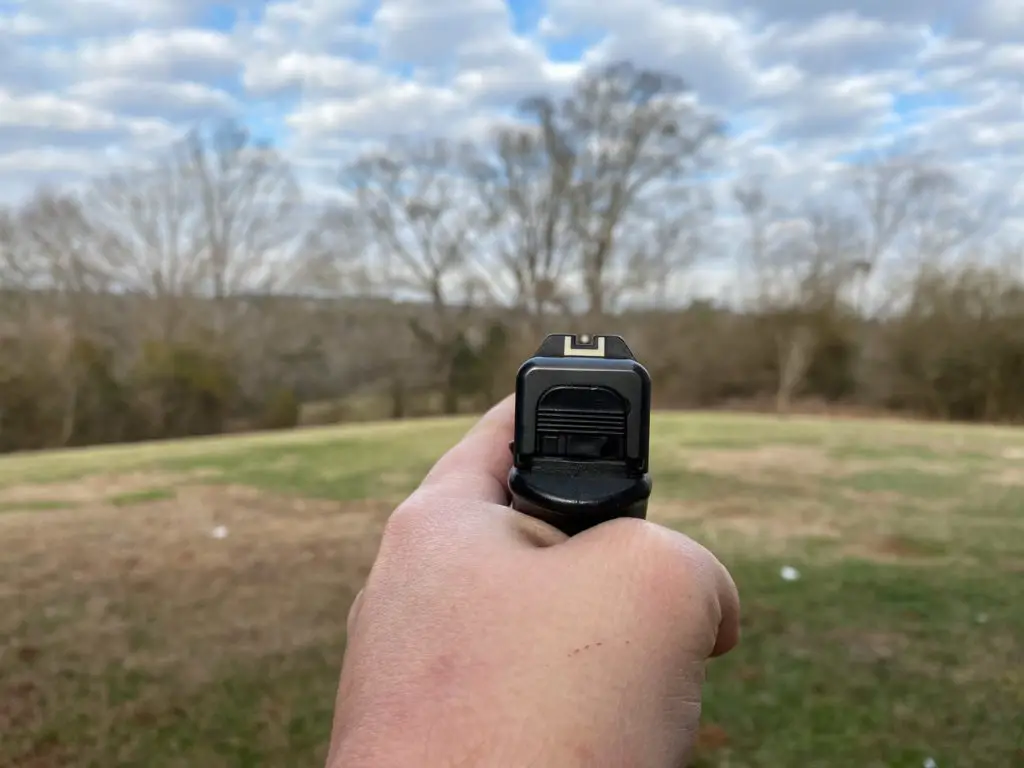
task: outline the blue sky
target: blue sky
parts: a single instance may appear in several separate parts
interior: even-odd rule
[[[584,65],[621,58],[681,75],[691,83],[703,104],[729,121],[732,144],[721,178],[754,173],[803,188],[841,162],[856,162],[889,141],[899,140],[941,156],[981,190],[1011,186],[1024,172],[1024,5],[997,0],[863,0],[854,3],[831,0],[605,0],[600,5],[581,0],[242,0],[218,3],[178,0],[0,0],[0,170],[4,200],[22,199],[41,183],[74,182],[108,170],[111,156],[125,161],[151,156],[199,120],[237,116],[261,136],[275,140],[309,178],[320,178],[348,154],[400,132],[446,132],[480,137],[525,94],[563,92]]]

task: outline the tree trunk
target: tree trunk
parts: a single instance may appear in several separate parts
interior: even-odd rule
[[[454,415],[458,413],[458,394],[452,383],[448,382],[444,387],[443,398],[443,415]]]
[[[776,395],[776,413],[787,414],[791,407],[793,398],[803,381],[809,367],[813,345],[813,332],[808,327],[795,327],[790,333],[784,333],[778,341],[779,361],[779,378]]]
[[[65,404],[59,441],[59,446],[64,447],[68,446],[75,432],[77,417],[78,393],[78,382],[75,377],[73,371],[67,373],[71,379]]]
[[[407,396],[405,384],[400,377],[396,377],[392,380],[391,387],[391,418],[395,420],[405,418],[407,411]]]

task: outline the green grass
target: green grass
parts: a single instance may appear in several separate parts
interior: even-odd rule
[[[106,500],[111,504],[118,507],[128,507],[155,501],[170,500],[176,497],[175,489],[160,488],[115,494]]]
[[[970,484],[967,473],[944,475],[908,468],[893,468],[856,473],[848,478],[845,484],[856,490],[871,492],[889,492],[913,498],[941,499],[959,497],[965,486]]]
[[[7,766],[290,766],[323,764],[348,605],[366,575],[386,513],[473,421],[432,419],[10,457],[0,460],[0,512],[0,539],[0,764]],[[1024,435],[1014,430],[880,421],[779,420],[747,415],[662,413],[655,417],[652,442],[655,491],[650,516],[697,538],[717,552],[736,577],[743,601],[743,640],[738,650],[710,666],[698,763],[703,768],[921,766],[929,756],[940,766],[997,768],[1024,764],[1024,463],[1005,450],[1024,447]],[[779,578],[785,564],[800,570],[797,582]],[[220,524],[230,532],[223,540],[209,535]]]
[[[69,509],[75,507],[74,503],[55,499],[51,500],[37,500],[11,501],[0,503],[0,513],[16,511],[19,512],[40,511]]]

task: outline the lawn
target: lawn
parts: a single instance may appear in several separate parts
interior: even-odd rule
[[[464,419],[417,421],[10,457],[0,460],[0,765],[16,767],[319,766],[324,758],[349,603],[368,570],[386,514],[471,422]],[[724,415],[658,414],[653,422],[654,519],[687,532],[713,549],[734,572],[743,598],[744,638],[739,650],[711,666],[697,766],[740,768],[886,767],[999,768],[1024,764],[1024,432],[991,428]]]

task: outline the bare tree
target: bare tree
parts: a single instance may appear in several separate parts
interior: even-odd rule
[[[75,274],[80,273],[84,263],[80,256],[78,238],[74,239],[72,249],[53,249],[50,244],[67,238],[70,223],[81,234],[81,215],[73,199],[42,189],[20,206],[0,209],[0,286],[12,290],[56,290],[74,283]]]
[[[266,337],[277,339],[274,349],[288,350],[288,359],[298,362],[305,356],[319,367],[318,375],[307,375],[307,386],[319,399],[334,400],[362,392],[388,392],[395,416],[402,416],[406,389],[421,383],[423,369],[433,373],[433,365],[423,366],[423,354],[403,317],[405,307],[393,301],[393,290],[382,254],[374,247],[379,242],[367,217],[352,203],[329,202],[317,214],[303,244],[300,271],[297,276],[302,294],[312,298],[290,312],[284,322],[277,312],[267,318]],[[297,375],[310,366],[291,365],[291,372]]]
[[[917,206],[923,195],[933,192],[937,186],[946,186],[950,181],[944,174],[926,164],[921,157],[893,156],[857,168],[853,171],[852,188],[861,208],[869,233],[864,256],[874,270],[915,214]]]
[[[498,130],[495,137],[496,159],[492,167],[478,174],[483,187],[481,197],[488,206],[496,268],[490,272],[487,286],[493,296],[511,292],[512,304],[528,316],[534,336],[542,331],[550,313],[570,310],[564,281],[571,258],[571,229],[572,163],[555,139],[529,127],[513,126]]]
[[[749,232],[749,262],[756,280],[754,311],[769,319],[775,346],[777,367],[776,410],[787,412],[794,396],[804,382],[820,339],[822,322],[832,320],[844,312],[844,300],[847,289],[870,269],[864,257],[866,234],[859,221],[836,206],[812,204],[804,210],[788,211],[771,203],[762,179],[753,179],[738,185],[733,194],[746,219]]]
[[[41,312],[45,317],[48,362],[56,374],[52,386],[56,404],[60,412],[60,431],[55,444],[67,445],[74,433],[83,388],[88,385],[89,372],[83,369],[80,352],[83,344],[112,345],[111,332],[120,320],[108,297],[109,278],[100,267],[100,243],[95,229],[86,216],[79,201],[75,197],[42,190],[23,207],[17,220],[22,248],[36,266],[36,294],[30,298],[34,311],[26,312],[26,319]]]
[[[793,274],[803,257],[802,249],[793,247],[793,234],[776,220],[783,217],[768,197],[764,179],[754,178],[735,186],[734,197],[744,216],[748,231],[748,257],[740,271],[746,273],[749,266],[753,291],[752,310],[770,321],[776,359],[777,376],[775,399],[777,412],[786,412],[793,395],[801,383],[809,365],[813,346],[813,334],[798,309],[800,285],[805,280],[801,274]]]
[[[324,207],[316,216],[305,237],[301,250],[302,256],[296,278],[302,290],[321,297],[349,298],[390,297],[391,292],[383,262],[373,251],[374,236],[372,228],[357,206],[332,203]]]
[[[16,223],[16,215],[13,209],[7,207],[0,209],[0,291],[12,293],[16,290],[23,289],[30,280],[31,267],[25,263],[25,258]]]
[[[880,157],[851,171],[852,209],[859,218],[865,234],[862,256],[867,276],[887,280],[889,286],[878,302],[873,314],[887,314],[906,296],[904,291],[892,288],[902,276],[910,279],[907,288],[911,290],[917,274],[929,264],[936,264],[979,231],[987,219],[975,200],[967,201],[955,176],[922,153],[909,152]],[[862,302],[858,309],[863,313],[873,313]]]
[[[479,154],[473,145],[442,140],[414,141],[396,140],[383,150],[365,155],[343,171],[341,178],[342,188],[351,196],[355,214],[348,224],[371,233],[368,251],[382,266],[380,274],[397,295],[423,303],[424,311],[410,319],[410,329],[433,355],[436,383],[444,388],[446,411],[457,408],[451,386],[455,348],[465,330],[483,284],[479,254],[486,246],[488,211],[480,198],[477,182],[480,166]]]
[[[815,307],[832,306],[849,297],[843,295],[858,279],[871,271],[872,263],[864,254],[867,249],[868,237],[859,221],[836,205],[812,204],[805,214],[806,227],[804,231],[806,264],[799,283],[801,301]]]
[[[721,122],[701,109],[681,79],[664,73],[640,69],[624,61],[586,72],[568,97],[560,101],[544,96],[533,97],[521,105],[534,130],[505,135],[499,151],[503,160],[503,178],[508,179],[506,198],[515,201],[509,207],[517,226],[528,231],[519,233],[519,273],[531,276],[532,284],[546,287],[561,276],[568,257],[582,280],[586,314],[594,321],[612,309],[625,294],[637,291],[637,280],[659,276],[686,263],[687,233],[692,228],[694,207],[706,206],[707,200],[696,195],[695,175],[709,164],[716,138],[721,134]],[[530,188],[536,197],[528,205],[517,201],[525,196],[521,189]]]
[[[646,203],[640,203],[619,236],[619,246],[624,256],[618,278],[609,294],[614,304],[632,297],[649,303],[654,309],[668,309],[673,291],[684,286],[678,279],[687,274],[704,253],[710,241],[709,234],[714,223],[714,202],[710,190],[699,183],[667,190],[645,214]]]
[[[289,165],[272,148],[253,142],[246,132],[227,122],[207,136],[195,130],[149,167],[111,174],[97,182],[86,199],[87,213],[101,234],[106,273],[121,290],[153,297],[159,306],[160,335],[170,339],[188,314],[181,311],[183,299],[203,297],[215,300],[214,322],[218,337],[228,332],[227,298],[266,293],[292,285],[296,268],[295,251],[301,234],[296,225],[302,195]]]
[[[765,187],[765,180],[760,177],[745,180],[736,185],[733,190],[733,196],[741,211],[747,231],[747,258],[743,260],[739,270],[741,276],[750,276],[748,287],[756,310],[762,309],[773,300],[775,276],[768,259],[771,249],[769,238],[769,229],[777,213],[768,197]]]
[[[191,133],[179,150],[181,164],[195,185],[201,209],[201,224],[197,239],[204,245],[203,269],[204,287],[220,305],[226,298],[243,294],[260,294],[293,288],[298,267],[295,250],[303,233],[299,227],[302,202],[301,190],[290,165],[270,145],[253,141],[248,132],[229,121],[221,125],[206,139],[198,132]],[[220,316],[217,324],[223,329],[224,318]]]
[[[205,243],[201,203],[190,170],[173,155],[158,159],[152,168],[113,173],[96,181],[85,197],[86,212],[97,228],[102,257],[100,266],[117,292],[144,300],[144,305],[134,327],[143,335],[172,341],[191,314],[185,306],[188,298],[199,294],[204,274]]]
[[[89,299],[110,288],[110,276],[102,270],[99,236],[97,230],[87,216],[79,200],[73,196],[44,190],[31,199],[21,211],[17,221],[23,246],[37,265],[37,271],[44,287],[60,297],[62,310],[71,315],[73,321],[78,325],[85,321],[85,316],[95,303]]]

